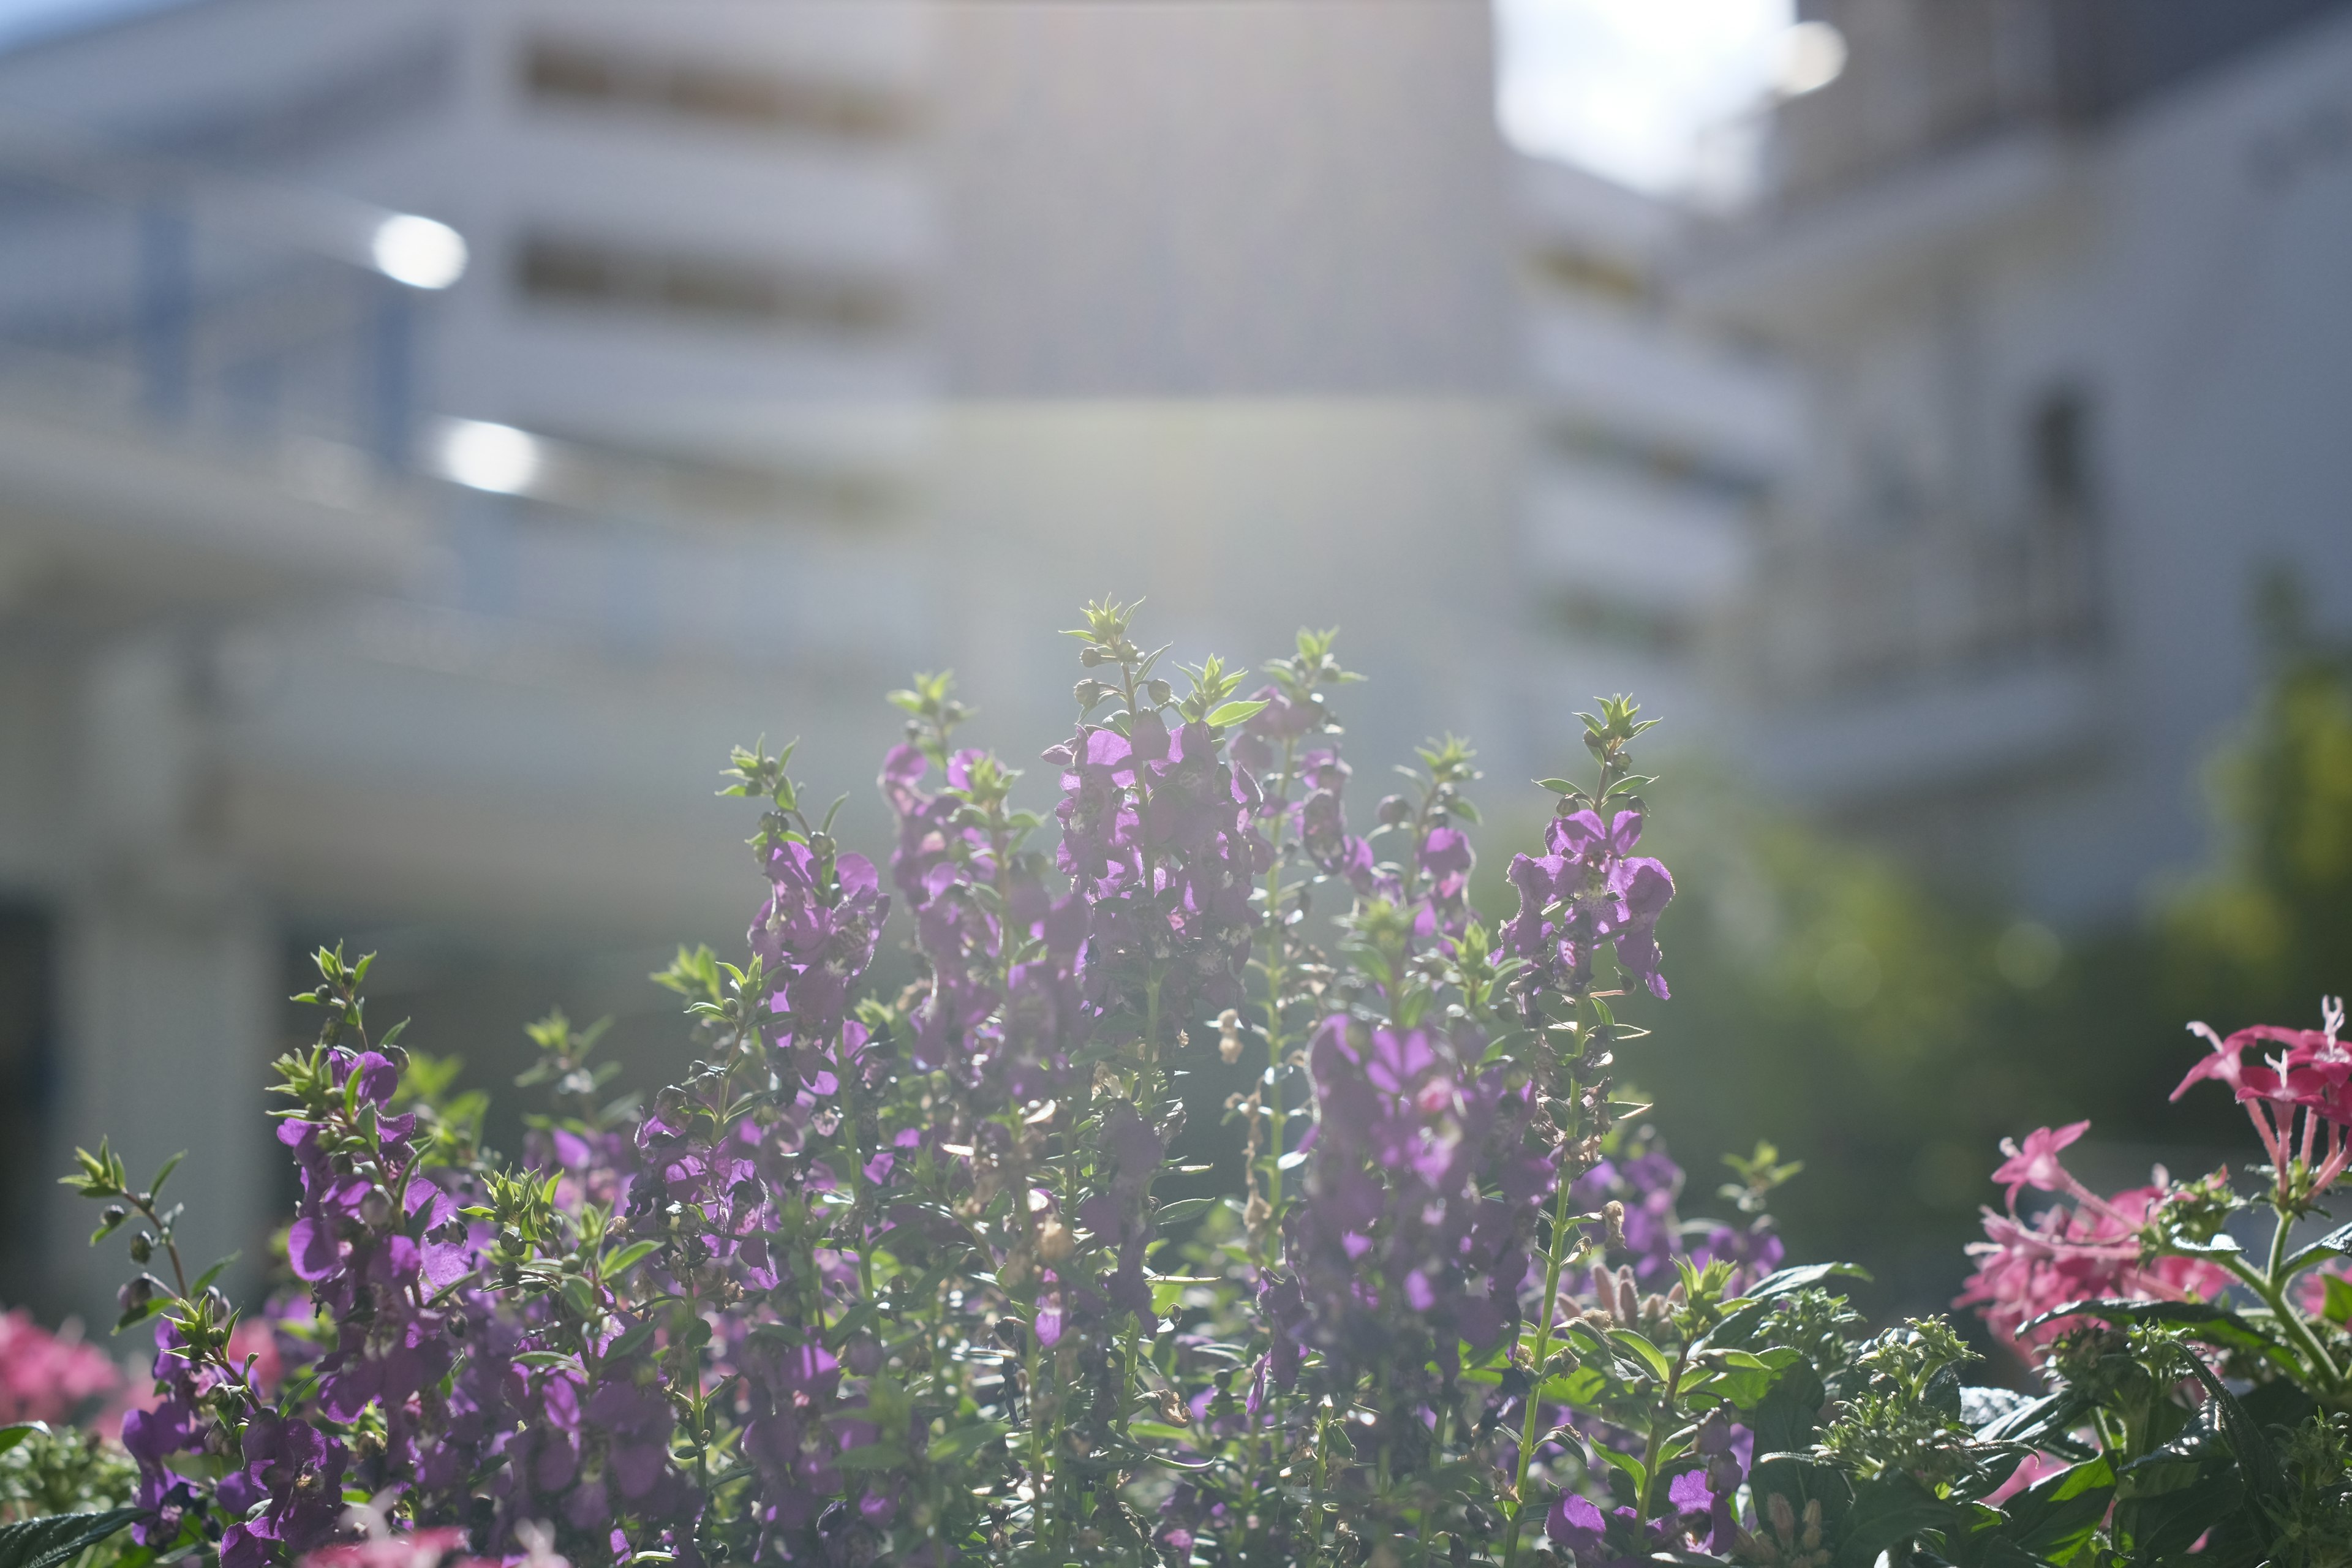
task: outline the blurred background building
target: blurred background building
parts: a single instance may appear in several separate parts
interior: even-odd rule
[[[1753,760],[1780,787],[1907,844],[1944,868],[2063,921],[2129,910],[2151,870],[2194,857],[2202,833],[2200,803],[2185,784],[2256,679],[2255,581],[2268,570],[2292,578],[2326,625],[2352,620],[2352,459],[2336,430],[2352,396],[2352,316],[2336,300],[2333,262],[2352,242],[2352,16],[2315,0],[2178,4],[1822,0],[1805,8],[1847,39],[1852,61],[1838,79],[1778,110],[1769,199],[1689,266],[1681,297],[1706,319],[1780,344],[1804,368],[1817,442],[1761,545],[1743,673],[1761,725]]]
[[[79,9],[0,55],[0,1299],[89,1307],[105,1292],[49,1173],[103,1131],[140,1166],[186,1146],[194,1247],[255,1258],[281,1180],[254,1100],[268,1058],[307,1026],[281,1004],[317,941],[382,950],[378,1007],[494,1070],[546,1005],[617,1016],[620,1049],[669,1066],[669,1010],[642,979],[679,939],[732,946],[751,898],[738,813],[709,794],[730,742],[802,736],[805,774],[873,838],[872,768],[894,728],[877,696],[912,668],[956,668],[986,741],[1021,761],[1065,731],[1063,624],[1083,597],[1139,595],[1179,658],[1269,656],[1300,622],[1343,627],[1352,753],[1370,773],[1448,726],[1479,741],[1495,791],[1572,761],[1575,708],[1622,689],[1716,743],[1728,778],[1885,838],[2059,923],[2114,910],[2199,849],[2190,764],[2255,679],[2245,600],[2258,571],[2287,566],[2336,623],[2352,617],[2352,556],[2335,514],[2352,321],[2333,283],[2352,220],[2352,29],[2336,5],[1864,0],[1765,17],[1766,66],[1706,87],[1700,153],[1686,167],[1580,154],[1576,86],[1535,77],[1540,1],[1065,5],[1023,0],[400,0],[365,6],[201,0]]]

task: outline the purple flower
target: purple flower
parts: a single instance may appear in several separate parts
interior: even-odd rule
[[[263,1413],[247,1425],[242,1446],[243,1468],[222,1478],[215,1493],[224,1509],[241,1521],[229,1527],[220,1544],[223,1568],[265,1568],[282,1553],[297,1555],[327,1542],[334,1533],[342,1511],[341,1483],[348,1458],[343,1444],[304,1421]]]
[[[1621,811],[1607,824],[1590,808],[1554,816],[1547,830],[1547,857],[1516,856],[1507,873],[1520,898],[1519,910],[1503,928],[1506,950],[1528,962],[1536,981],[1578,993],[1591,988],[1592,958],[1604,942],[1613,948],[1620,968],[1662,1000],[1669,995],[1654,936],[1655,923],[1675,890],[1670,872],[1657,860],[1630,856],[1641,835],[1643,817],[1636,810]]]

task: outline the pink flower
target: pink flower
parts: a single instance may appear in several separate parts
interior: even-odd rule
[[[0,1314],[0,1425],[31,1421],[61,1421],[70,1418],[84,1404],[113,1393],[121,1381],[121,1373],[103,1353],[80,1340],[78,1324],[68,1323],[61,1333],[52,1333],[37,1325],[25,1309]]]
[[[1994,1182],[2007,1184],[2006,1202],[2013,1209],[2019,1191],[2027,1186],[2052,1193],[2068,1192],[2071,1179],[2057,1158],[2059,1152],[2079,1140],[2091,1123],[2084,1120],[2056,1130],[2043,1128],[2028,1134],[2022,1151],[2013,1140],[2003,1139],[2000,1149],[2010,1158],[1992,1173]]]
[[[1983,1211],[1987,1240],[1969,1247],[1979,1264],[1954,1305],[1974,1305],[1996,1336],[2023,1351],[2063,1333],[2071,1321],[2056,1320],[2027,1331],[2025,1323],[2073,1302],[2096,1299],[2206,1300],[2229,1287],[2232,1277],[2221,1266],[2195,1258],[2163,1257],[2143,1260],[2142,1234],[2168,1188],[2168,1180],[2159,1167],[2152,1185],[2103,1197],[2080,1182],[2058,1161],[2058,1152],[2080,1138],[2087,1122],[2053,1131],[2045,1128],[2029,1136],[2022,1150],[2008,1140],[2001,1146],[2010,1158],[1995,1174],[2008,1184],[2008,1212]],[[2030,1222],[2013,1207],[2018,1192],[2029,1185],[2073,1198],[2073,1205],[2054,1205]]]
[[[2337,1039],[2345,1018],[2341,999],[2326,999],[2321,1029],[2294,1030],[2274,1026],[2254,1026],[2223,1038],[2201,1022],[2189,1027],[2210,1045],[2211,1052],[2189,1070],[2170,1096],[2175,1100],[2201,1079],[2225,1083],[2245,1109],[2273,1164],[2280,1193],[2286,1194],[2299,1163],[2309,1194],[2326,1193],[2352,1165],[2352,1143],[2346,1136],[2352,1124],[2352,1050]],[[2244,1053],[2267,1044],[2285,1048],[2248,1064]],[[2299,1111],[2303,1119],[2299,1137],[2294,1123]]]

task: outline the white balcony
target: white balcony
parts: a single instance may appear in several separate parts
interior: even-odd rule
[[[1722,611],[1739,591],[1752,571],[1754,520],[1747,504],[1733,496],[1625,467],[1560,456],[1538,459],[1529,476],[1524,541],[1525,564],[1533,578],[1549,589],[1615,600],[1649,613],[1691,619]]]
[[[1941,787],[2054,763],[2098,741],[2103,704],[2102,616],[2093,536],[2076,520],[2049,519],[2032,526],[1993,527],[1949,519],[1909,535],[1880,539],[1827,538],[1779,546],[1762,558],[1743,637],[1743,668],[1758,725],[1750,754],[1780,786],[1813,799],[1861,799],[1909,789]]]
[[[1800,390],[1787,374],[1771,364],[1738,354],[1651,315],[1549,296],[1530,304],[1527,342],[1535,397],[1555,418],[1601,431],[1646,449],[1685,457],[1704,467],[1731,468],[1765,480],[1793,470],[1807,455]]]

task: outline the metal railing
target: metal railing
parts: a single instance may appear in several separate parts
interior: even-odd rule
[[[2082,517],[2055,512],[2024,525],[1975,528],[1955,519],[1896,536],[1823,538],[1782,543],[1765,552],[1747,618],[1750,670],[1770,696],[1782,699],[1819,697],[2088,655],[2101,643],[2103,626],[2095,532]]]
[[[175,440],[256,455],[321,446],[363,453],[383,470],[407,470],[417,447],[424,303],[465,271],[465,241],[446,225],[321,193],[279,187],[173,162],[106,149],[20,126],[0,125],[0,397],[47,417],[137,427]]]

